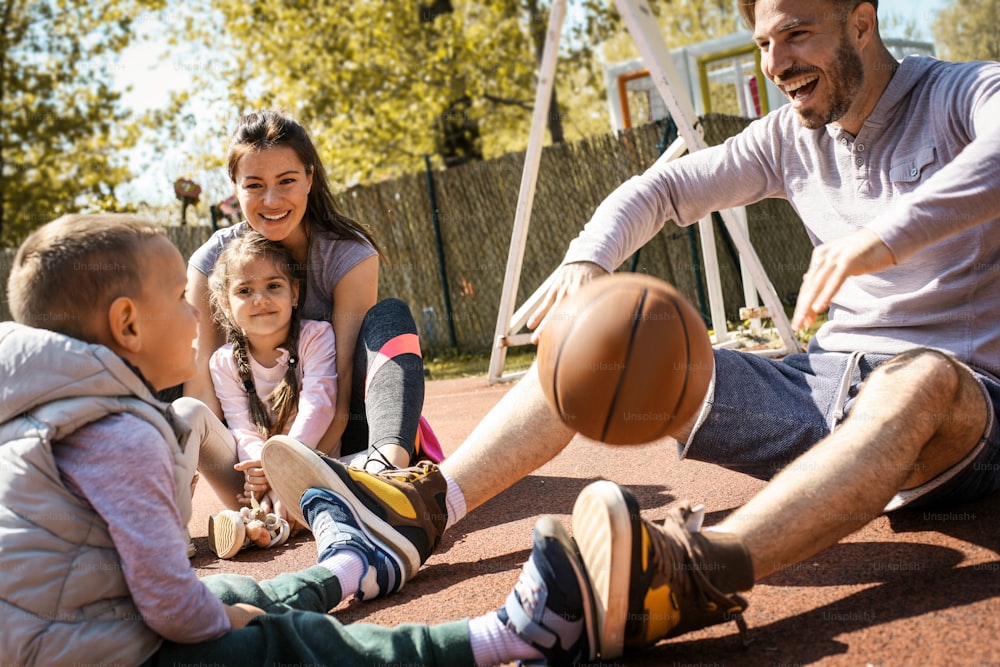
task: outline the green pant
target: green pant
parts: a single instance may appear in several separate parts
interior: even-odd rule
[[[227,605],[242,602],[261,607],[267,614],[257,617],[243,629],[231,631],[217,639],[195,644],[181,644],[165,641],[158,652],[144,664],[150,667],[180,667],[184,665],[230,665],[242,667],[256,665],[362,666],[419,665],[472,665],[473,661],[467,620],[434,626],[405,624],[392,628],[360,623],[344,625],[326,612],[338,603],[341,597],[340,582],[325,568],[315,566],[301,572],[281,575],[272,580],[256,582],[253,578],[229,574],[213,575],[202,580]]]

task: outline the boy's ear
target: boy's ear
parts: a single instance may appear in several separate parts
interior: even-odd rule
[[[141,342],[138,321],[138,307],[131,298],[122,296],[114,300],[109,308],[108,315],[108,321],[111,337],[121,349],[131,352],[138,352],[141,348]]]

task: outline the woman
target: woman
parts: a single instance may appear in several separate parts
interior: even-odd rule
[[[306,276],[299,298],[302,318],[330,321],[336,338],[337,397],[334,421],[316,448],[327,455],[342,457],[359,452],[357,462],[371,472],[410,465],[420,429],[428,455],[435,446],[420,418],[424,393],[423,367],[415,323],[406,304],[394,298],[377,303],[380,250],[368,230],[339,211],[315,147],[304,128],[287,114],[274,111],[257,111],[242,117],[230,141],[227,169],[246,221],[218,231],[190,257],[188,273],[188,299],[201,313],[197,345],[198,375],[184,387],[185,395],[202,400],[221,418],[222,412],[209,375],[209,359],[225,338],[211,316],[208,280],[217,259],[229,241],[250,228],[288,248]],[[244,490],[260,497],[270,489],[259,464],[244,470]],[[201,473],[219,490],[232,471],[202,469]]]

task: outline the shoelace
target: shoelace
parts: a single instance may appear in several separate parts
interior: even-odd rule
[[[363,469],[371,474],[387,473],[386,472],[398,470],[399,468],[390,462],[380,449],[376,448],[368,457],[365,462]],[[368,470],[368,464],[373,461],[383,466],[379,471],[372,471]]]
[[[680,597],[687,598],[692,592],[697,595],[700,607],[707,610],[713,605],[731,615],[738,627],[742,642],[745,646],[751,643],[741,606],[733,597],[724,593],[714,586],[704,571],[705,557],[701,546],[691,537],[691,533],[699,531],[690,527],[689,521],[700,528],[701,518],[686,502],[671,512],[678,516],[677,520],[667,516],[660,525],[648,521],[655,569],[670,582],[671,590],[680,590]]]
[[[426,462],[422,462],[417,465],[405,468],[396,468],[389,470],[384,470],[376,475],[395,479],[403,482],[412,483],[430,474],[437,467]]]

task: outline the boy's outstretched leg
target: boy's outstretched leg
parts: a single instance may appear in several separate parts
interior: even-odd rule
[[[551,516],[543,516],[536,524],[533,535],[533,546],[530,558],[524,565],[519,579],[504,606],[496,613],[499,621],[537,651],[548,665],[570,665],[593,660],[597,652],[596,624],[594,602],[589,579],[576,545],[559,522]]]
[[[404,570],[402,561],[394,551],[366,528],[357,515],[356,511],[344,498],[327,489],[309,489],[301,496],[301,508],[306,521],[317,540],[318,563],[334,572],[342,583],[345,594],[352,594],[363,600],[383,596],[401,589],[405,582],[403,575]]]

